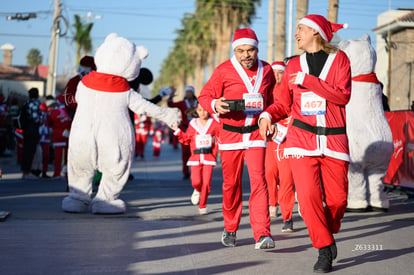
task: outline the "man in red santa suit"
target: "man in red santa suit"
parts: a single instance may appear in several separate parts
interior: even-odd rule
[[[333,36],[333,32],[345,26],[329,22],[321,15],[307,15],[299,21],[295,35],[299,48],[305,51],[302,55],[292,58],[287,65],[281,85],[279,95],[274,102],[260,117],[260,133],[265,139],[277,133],[273,124],[291,114],[292,118],[289,124],[286,140],[286,145],[284,154],[290,156],[290,160],[301,213],[308,229],[313,246],[319,250],[319,257],[313,268],[315,272],[324,273],[332,271],[332,261],[337,257],[337,248],[332,234],[338,233],[347,204],[348,182],[347,178],[349,157],[348,141],[346,133],[346,124],[345,107],[351,96],[351,76],[350,63],[345,53],[329,44]]]
[[[64,94],[64,99],[65,103],[64,103],[71,117],[72,118],[73,118],[77,105],[75,98],[77,87],[82,78],[82,77],[86,75],[92,71],[96,70],[96,66],[94,62],[94,58],[91,56],[85,56],[81,58],[80,63],[78,69],[78,74],[70,79],[67,84]]]
[[[275,81],[271,66],[265,62],[258,59],[258,40],[254,31],[248,28],[235,30],[232,46],[235,55],[217,67],[211,77],[202,90],[199,97],[200,104],[211,114],[219,113],[221,128],[217,138],[222,159],[223,180],[223,202],[224,230],[221,243],[225,246],[236,246],[236,231],[238,230],[242,211],[242,173],[245,159],[246,160],[250,178],[251,192],[249,201],[250,221],[256,243],[255,248],[260,249],[273,248],[275,245],[270,232],[270,221],[268,203],[268,196],[264,166],[266,142],[260,138],[257,122],[261,111],[272,102],[272,91]]]
[[[186,131],[193,116],[198,103],[197,99],[195,95],[195,90],[193,86],[185,86],[185,97],[183,101],[173,102],[173,98],[175,95],[175,90],[174,88],[168,99],[168,107],[174,107],[180,109],[182,116],[182,121],[179,128],[183,131]],[[188,160],[191,155],[191,150],[189,145],[181,144],[182,152],[182,167],[183,175],[184,179],[188,179],[190,176],[189,169],[187,165]]]

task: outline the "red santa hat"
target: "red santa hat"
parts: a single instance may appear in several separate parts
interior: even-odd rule
[[[81,58],[80,63],[81,66],[91,68],[92,70],[96,70],[96,66],[94,60],[95,59],[91,56],[85,56]]]
[[[285,69],[285,63],[282,61],[275,61],[277,62],[273,62],[272,65],[271,64],[273,70],[279,70],[284,71]]]
[[[333,32],[335,32],[342,28],[348,29],[348,24],[339,24],[328,21],[326,18],[320,15],[315,14],[311,14],[304,17],[300,20],[298,24],[306,25],[307,26],[316,30],[321,36],[325,41],[329,42],[331,41],[333,36]]]
[[[232,46],[233,50],[238,46],[243,45],[250,45],[255,47],[258,48],[258,41],[257,37],[255,33],[252,29],[248,28],[242,28],[244,29],[239,29],[235,30],[233,38]]]

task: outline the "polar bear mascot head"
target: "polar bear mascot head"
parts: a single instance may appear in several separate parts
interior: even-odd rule
[[[369,34],[365,34],[362,38],[358,39],[344,40],[339,43],[339,48],[346,53],[350,61],[351,65],[351,71],[352,77],[359,75],[363,75],[372,73],[374,71],[377,59],[376,53],[374,49],[371,44],[371,40]]]
[[[142,60],[148,56],[148,50],[142,46],[137,46],[129,40],[119,36],[115,33],[111,33],[106,38],[104,42],[97,50],[95,56],[95,61],[97,68],[97,72],[115,75],[124,77],[129,81],[131,81],[138,77],[140,70]]]

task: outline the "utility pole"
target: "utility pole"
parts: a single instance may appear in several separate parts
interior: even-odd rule
[[[271,64],[274,60],[275,34],[274,27],[275,29],[275,0],[269,0],[268,13],[268,32],[267,57],[267,61]],[[279,3],[280,0],[278,0]]]
[[[277,0],[277,5],[276,26],[276,41],[275,50],[276,48],[275,57],[275,61],[283,61],[286,55],[286,4],[287,0]]]
[[[48,71],[47,82],[46,95],[55,95],[56,91],[56,83],[57,57],[60,32],[59,25],[59,18],[61,15],[61,7],[60,0],[55,0],[55,5],[53,19],[53,23],[51,33],[51,44],[49,54],[49,66]]]

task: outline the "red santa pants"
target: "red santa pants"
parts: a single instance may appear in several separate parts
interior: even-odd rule
[[[348,182],[347,176],[348,168],[348,162],[328,157],[306,157],[290,158],[291,165],[302,216],[307,226],[312,243],[314,247],[319,249],[333,244],[333,234],[339,232],[341,223],[347,204]],[[325,201],[326,206],[322,205]]]
[[[42,172],[46,172],[45,173],[48,171],[48,167],[50,156],[50,142],[40,142],[40,143],[42,150],[42,157],[43,167]]]
[[[140,156],[142,157],[144,156],[145,146],[147,141],[147,137],[149,136],[143,134],[137,133],[136,134],[136,139],[135,154],[136,156]]]
[[[63,156],[66,160],[66,156],[65,157],[64,154],[66,155],[67,154],[67,149],[66,151],[67,146],[65,142],[63,142],[53,143],[55,155],[54,164],[54,172],[53,177],[57,177],[61,176],[62,166],[63,160],[64,162]]]
[[[265,176],[267,184],[269,197],[269,205],[272,206],[277,206],[278,204],[278,191],[277,186],[278,182],[279,172],[277,165],[276,155],[275,153],[277,145],[277,143],[273,142],[268,142],[267,144],[265,160]]]
[[[255,241],[259,241],[260,236],[271,236],[270,231],[270,223],[267,184],[266,186],[264,165],[265,155],[265,148],[256,147],[243,150],[221,151],[223,178],[223,206],[224,226],[227,232],[234,232],[238,230],[242,211],[242,179],[244,160],[245,159],[248,167],[251,193],[249,201],[250,221],[252,227]]]
[[[295,188],[293,176],[290,161],[288,158],[284,157],[284,153],[285,143],[279,144],[275,143],[277,148],[274,153],[278,168],[279,172],[279,182],[278,199],[284,223],[288,219],[292,219],[292,210],[295,204]]]
[[[182,171],[184,176],[189,175],[189,168],[187,165],[187,163],[191,155],[191,150],[190,145],[187,145],[181,144],[182,160]]]
[[[207,207],[207,201],[211,188],[211,181],[212,177],[213,167],[212,165],[205,165],[201,164],[197,166],[191,166],[191,179],[193,188],[200,192],[200,197],[199,208],[201,209]]]

